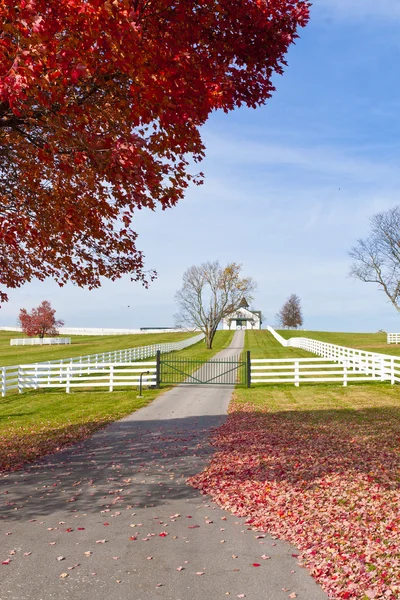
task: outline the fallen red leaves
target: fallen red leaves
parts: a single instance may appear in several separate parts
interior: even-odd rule
[[[256,529],[270,532],[295,544],[301,552],[299,559],[333,599],[365,600],[369,598],[396,600],[400,599],[400,488],[399,418],[395,410],[345,411],[335,417],[316,416],[313,412],[287,412],[273,413],[253,411],[250,405],[236,404],[224,425],[216,431],[212,442],[218,450],[208,468],[190,480],[191,485],[211,495],[219,505],[239,515],[248,517],[248,523]]]
[[[12,471],[20,469],[26,464],[46,455],[51,454],[65,447],[88,438],[97,430],[103,427],[114,419],[108,417],[96,421],[84,422],[63,427],[56,426],[50,427],[46,424],[32,426],[31,428],[21,429],[20,434],[13,431],[11,435],[6,432],[0,434],[0,471]]]

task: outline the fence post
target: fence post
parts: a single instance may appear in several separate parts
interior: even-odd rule
[[[22,393],[22,383],[21,370],[21,366],[18,366],[18,392],[21,393]]]
[[[394,361],[396,359],[392,358],[391,359],[391,368],[390,366],[391,374],[391,384],[394,385],[395,383]]]
[[[348,366],[347,362],[344,362],[343,365],[343,386],[346,387],[348,383],[347,381],[348,373]]]
[[[2,397],[5,397],[6,393],[6,367],[2,367],[2,378],[1,387]]]
[[[295,361],[295,386],[298,387],[299,387],[299,361]]]
[[[67,370],[66,379],[66,393],[70,393],[70,381],[72,364],[66,365]]]
[[[251,352],[249,351],[247,351],[247,388],[250,388],[251,386]]]
[[[110,365],[110,382],[109,391],[112,392],[113,390],[113,380],[114,366],[112,365]]]
[[[380,360],[381,377],[381,381],[384,381],[385,379],[385,359],[382,357]]]
[[[158,389],[160,388],[161,380],[161,351],[159,350],[157,350],[156,357],[156,388]]]

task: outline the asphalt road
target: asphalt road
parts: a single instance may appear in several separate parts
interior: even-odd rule
[[[326,600],[327,596],[297,563],[295,547],[266,535],[261,537],[240,519],[220,509],[207,497],[186,485],[186,479],[204,468],[213,452],[206,439],[210,430],[224,422],[233,385],[211,386],[194,385],[177,387],[162,395],[150,405],[97,433],[92,438],[34,464],[25,470],[3,476],[0,480],[0,562],[10,560],[9,564],[0,564],[0,600],[129,600],[214,600],[228,597],[252,600],[284,600],[292,596],[302,600]],[[243,346],[244,332],[237,332],[230,348],[218,354],[219,358],[238,354]]]

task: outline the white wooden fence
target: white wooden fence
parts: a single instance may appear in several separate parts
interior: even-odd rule
[[[273,336],[282,346],[288,346],[289,344],[288,340],[287,340],[284,338],[270,326],[267,326],[267,329]]]
[[[139,385],[140,373],[149,370],[149,377],[143,376],[143,385],[154,380],[156,363],[139,362],[156,355],[158,350],[162,354],[181,350],[195,344],[204,339],[204,334],[200,334],[178,342],[158,344],[64,359],[13,366],[0,367],[0,383],[1,393],[3,398],[8,391],[18,389],[19,393],[26,389],[38,389],[44,387],[58,387],[65,388],[68,392],[71,387],[108,387],[111,391],[115,385]]]
[[[42,345],[60,345],[71,344],[71,338],[59,338],[56,337],[52,338],[14,338],[10,339],[10,346],[21,346]]]
[[[400,343],[400,333],[388,333],[387,336],[387,344],[393,344],[391,343],[398,344]]]
[[[387,356],[386,360],[377,362],[371,361],[363,364],[361,369],[359,363],[347,361],[334,362],[323,358],[251,359],[251,383],[293,383],[296,387],[303,383],[341,382],[346,387],[348,382],[377,381],[389,381],[393,384],[400,381],[400,358],[393,360],[394,357]]]
[[[118,386],[139,386],[141,374],[143,386],[156,384],[156,361],[151,362],[121,363],[101,363],[85,365],[75,364],[53,364],[49,365],[41,364],[28,364],[15,367],[2,367],[2,396],[8,391],[16,388],[20,393],[27,389],[58,388],[64,388],[68,394],[72,388],[85,388],[104,387],[111,391]]]
[[[302,349],[315,354],[333,363],[340,364],[353,372],[356,371],[366,376],[368,380],[389,381],[393,384],[400,382],[400,357],[354,349],[307,338],[291,338],[287,341],[271,327],[269,325],[267,329],[283,346]],[[360,375],[356,378],[361,381]],[[323,371],[319,375],[324,376]],[[324,381],[320,377],[318,381]],[[353,380],[347,377],[347,381]]]

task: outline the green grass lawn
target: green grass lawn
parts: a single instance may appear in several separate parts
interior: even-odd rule
[[[213,346],[212,350],[207,350],[204,340],[175,354],[177,355],[190,359],[192,359],[207,361],[218,352],[228,347],[233,339],[234,331],[217,331],[213,342]]]
[[[104,352],[162,343],[175,342],[195,336],[197,332],[186,333],[188,332],[123,335],[91,336],[61,336],[65,337],[71,337],[71,345],[49,346],[10,346],[10,338],[25,337],[24,335],[13,332],[0,332],[0,366],[5,366],[32,363]]]
[[[276,331],[286,339],[293,337],[306,337],[317,340],[337,345],[360,349],[367,351],[395,355],[400,355],[400,345],[391,344],[387,344],[387,337],[386,333],[358,333],[336,332],[305,331],[295,330],[278,330]]]
[[[4,398],[0,398],[0,471],[20,468],[24,464],[87,437],[100,428],[146,405],[168,388],[143,390],[143,399],[137,398],[138,392],[137,387],[129,389],[118,389],[113,392],[95,390],[91,391],[74,391],[67,395],[64,391],[42,390],[26,392],[22,394],[11,393]],[[182,351],[174,354],[190,358],[198,358],[205,361],[230,344],[234,333],[221,331],[216,334],[214,348],[210,351],[205,349],[204,341]],[[126,343],[129,337],[132,345],[132,338],[146,339],[148,344],[154,340],[153,334],[136,336],[116,336],[122,339],[120,348],[129,347]],[[103,347],[99,341],[92,338],[88,342],[95,342],[95,347],[86,344],[87,353],[99,351]],[[111,345],[108,337],[102,341],[108,350],[117,349]],[[164,337],[172,334],[160,334],[158,341],[166,341]],[[51,360],[54,356],[50,353],[47,358]]]
[[[328,424],[331,420],[338,420],[363,422],[366,418],[374,420],[380,409],[389,410],[394,415],[400,429],[400,385],[393,386],[384,382],[374,382],[376,383],[356,384],[346,387],[336,384],[303,385],[297,388],[293,385],[269,385],[268,388],[256,387],[249,389],[239,388],[235,389],[235,398],[236,408],[250,404],[255,411],[260,411],[285,413],[285,418],[297,420],[301,418],[301,414],[306,413],[311,420]]]
[[[287,348],[283,346],[266,330],[247,330],[245,338],[245,351],[250,350],[252,358],[300,358],[315,357],[315,355],[303,350],[295,348]]]

